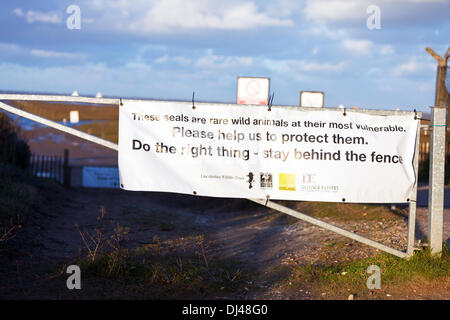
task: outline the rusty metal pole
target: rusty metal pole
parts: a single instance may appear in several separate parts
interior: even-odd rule
[[[444,107],[445,106],[450,107],[450,100],[449,93],[446,87],[445,81],[446,79],[448,59],[450,55],[450,46],[444,56],[444,57],[439,56],[435,51],[428,47],[426,47],[426,51],[437,61],[438,65],[437,70],[435,99],[434,106],[440,106]]]
[[[435,59],[438,64],[437,69],[436,81],[435,98],[434,106],[446,107],[450,107],[450,97],[445,83],[447,71],[448,58],[450,53],[450,46],[447,51],[443,57],[439,56],[432,48],[426,47],[426,51]],[[444,134],[445,136],[445,161],[448,161],[447,156],[450,152],[449,147],[449,142],[447,138],[447,129]],[[447,124],[450,123],[450,118],[449,120],[450,113],[447,113]],[[446,178],[444,183],[447,183]]]

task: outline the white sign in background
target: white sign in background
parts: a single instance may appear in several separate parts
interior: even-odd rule
[[[254,106],[198,104],[194,110],[189,103],[154,101],[125,101],[119,112],[119,162],[120,180],[123,189],[139,191],[160,191],[220,197],[247,198],[263,198],[293,200],[345,202],[378,203],[395,203],[408,202],[415,182],[413,163],[416,134],[419,122],[412,117],[403,115],[377,116],[347,111],[345,117],[342,110],[331,109],[306,111],[292,108],[273,108],[270,112],[265,108]]]
[[[237,104],[245,104],[266,105],[268,104],[270,85],[270,78],[244,77],[239,77],[237,85]]]
[[[69,115],[70,117],[70,122],[73,123],[78,123],[79,121],[79,111],[77,110],[73,110],[75,111],[70,111]]]
[[[119,173],[117,168],[111,167],[98,167],[84,166],[82,173],[82,183],[83,187],[106,188],[119,188]]]
[[[300,106],[303,107],[316,107],[320,108],[324,107],[324,93],[322,92],[314,92],[302,91],[300,94]]]

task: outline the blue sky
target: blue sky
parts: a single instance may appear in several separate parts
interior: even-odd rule
[[[434,103],[436,64],[424,49],[427,45],[443,55],[450,44],[450,0],[283,0],[279,1],[153,0],[8,1],[1,0],[0,5],[0,90],[57,93],[70,93],[77,89],[81,95],[94,95],[100,91],[106,96],[189,100],[195,90],[197,100],[208,101],[235,102],[236,78],[241,75],[271,77],[271,91],[275,92],[274,104],[298,105],[300,90],[319,90],[325,92],[325,106],[335,107],[341,104],[347,107],[417,109],[425,112]],[[78,5],[81,10],[81,30],[69,30],[65,21],[70,15],[65,10],[71,5]],[[371,4],[380,7],[381,29],[369,29],[366,22],[371,14],[366,11]]]

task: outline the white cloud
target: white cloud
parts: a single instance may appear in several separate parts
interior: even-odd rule
[[[400,2],[404,2],[419,3],[448,3],[448,0],[400,0]]]
[[[226,69],[230,68],[239,67],[251,66],[253,63],[253,57],[226,56],[222,56],[214,55],[212,51],[208,50],[206,55],[201,57],[196,61],[196,66],[207,69]]]
[[[17,8],[13,10],[13,14],[14,14],[19,17],[25,16],[24,15],[24,14],[21,8]]]
[[[150,71],[152,69],[151,65],[147,65],[149,64],[143,62],[138,59],[137,60],[128,62],[123,66],[127,69],[135,69],[132,71],[136,72],[140,72],[141,73]]]
[[[382,24],[385,19],[394,22],[414,24],[418,18],[422,19],[424,14],[424,9],[433,4],[440,5],[438,4],[448,5],[449,0],[344,0],[307,0],[303,12],[304,18],[321,23],[332,23],[351,24],[357,21],[361,21],[365,27],[365,22],[369,15],[366,11],[370,5],[376,5],[380,7],[381,13]],[[443,19],[442,13],[442,9],[447,9],[444,7],[437,6],[429,9],[440,15],[439,19]],[[429,11],[426,15],[430,15]]]
[[[420,61],[419,62],[417,58],[411,58],[408,62],[400,64],[395,67],[392,72],[393,75],[398,77],[401,76],[413,75],[431,71],[435,69],[436,67],[433,63]]]
[[[11,43],[4,43],[0,42],[0,52],[13,53],[23,52],[23,48],[15,44]]]
[[[168,55],[164,55],[164,56],[158,58],[154,60],[156,64],[157,63],[164,63],[168,61]]]
[[[344,63],[340,62],[339,64],[321,63],[310,62],[300,61],[294,61],[293,63],[292,61],[292,66],[296,69],[300,71],[317,71],[334,72],[338,72],[342,71],[344,67]]]
[[[16,16],[26,18],[24,19],[29,23],[39,22],[46,23],[58,24],[62,23],[62,13],[53,11],[49,12],[44,12],[29,10],[25,13],[21,8],[17,8],[13,10],[13,12]]]
[[[88,57],[88,55],[83,53],[69,52],[56,51],[39,49],[31,49],[11,43],[4,43],[0,42],[0,53],[5,53],[10,55],[19,56],[19,55],[29,57],[29,55],[40,58],[65,59],[83,59]]]
[[[349,36],[349,32],[343,29],[331,28],[324,24],[310,24],[312,25],[308,25],[308,27],[301,30],[301,34],[307,37],[312,37],[310,36],[319,37],[324,37],[333,40],[338,40],[343,39]]]
[[[182,56],[174,56],[176,57],[171,58],[171,60],[177,63],[182,66],[188,66],[188,65],[192,64],[192,60],[189,58]]]
[[[175,70],[195,70],[195,73],[200,72],[213,73],[231,69],[251,67],[254,62],[254,58],[246,56],[236,56],[218,55],[210,48],[199,53],[192,52],[190,57],[182,55],[172,55],[165,53],[155,58],[146,59],[142,54],[137,56],[134,60],[134,63],[146,63],[143,61],[148,61],[155,69],[166,70],[170,69]]]
[[[269,1],[265,7],[266,12],[270,12],[271,14],[275,16],[286,17],[290,16],[293,17],[298,17],[298,15],[302,13],[301,12],[303,5],[302,1],[294,0],[279,0],[275,1]]]
[[[348,1],[328,0],[308,0],[304,9],[304,14],[307,19],[316,21],[321,22],[349,20],[357,19],[365,16],[366,10],[367,5],[365,5],[364,1],[360,1],[352,0]]]
[[[373,49],[374,45],[372,41],[368,40],[367,40],[346,39],[342,42],[342,46],[348,51],[352,53],[368,55]]]
[[[168,32],[176,32],[195,29],[240,30],[264,27],[286,27],[293,26],[294,22],[287,18],[281,18],[262,11],[253,1],[237,2],[239,1],[197,0],[188,1],[182,0],[168,0],[164,1],[148,0],[125,1],[121,0],[109,1],[96,0],[85,2],[85,6],[90,8],[91,13],[96,14],[98,23],[103,28],[114,28],[120,31],[142,34],[148,34]]]
[[[191,99],[193,89],[196,93],[196,99],[207,101],[231,101],[235,93],[235,74],[222,70],[213,76],[206,72],[192,72],[192,70],[168,69],[164,68],[158,69],[151,65],[136,60],[125,64],[111,65],[100,63],[75,64],[62,66],[25,66],[0,62],[0,72],[3,76],[0,80],[0,87],[4,90],[64,93],[70,94],[76,89],[81,95],[101,92],[105,95],[149,98],[169,100],[178,100]]]
[[[85,58],[86,56],[85,54],[75,53],[63,52],[53,51],[47,50],[33,49],[30,53],[35,56],[43,58],[59,58],[72,59]]]
[[[187,66],[192,64],[192,60],[191,59],[184,56],[170,56],[166,54],[164,55],[159,57],[153,60],[154,63],[159,64],[168,63],[172,64],[174,63],[179,65],[182,67],[187,67]]]
[[[345,66],[345,62],[341,62],[337,64],[311,61],[290,59],[284,60],[264,59],[263,63],[265,67],[272,71],[283,73],[294,73],[298,71],[305,72],[337,73],[343,71]]]
[[[376,52],[382,55],[391,55],[396,53],[395,49],[390,45],[376,44],[369,40],[361,39],[354,39],[348,38],[341,41],[341,46],[347,51],[354,54],[361,55],[368,55]]]
[[[380,50],[380,54],[385,55],[390,55],[395,54],[395,49],[390,45],[385,45],[383,46],[382,46]]]

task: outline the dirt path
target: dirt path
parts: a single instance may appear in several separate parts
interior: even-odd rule
[[[119,225],[130,228],[129,239],[126,243],[127,247],[134,248],[154,243],[156,236],[162,244],[177,241],[187,250],[194,250],[195,241],[180,241],[201,236],[209,242],[207,254],[212,257],[222,257],[235,259],[244,262],[250,267],[262,272],[289,261],[295,261],[302,264],[311,264],[323,258],[322,251],[334,243],[343,242],[344,246],[333,251],[329,258],[331,262],[339,262],[351,259],[368,257],[376,253],[376,250],[350,240],[302,221],[297,221],[246,200],[219,199],[170,194],[129,192],[118,190],[75,189],[69,190],[61,189],[60,194],[56,194],[47,200],[44,207],[26,228],[16,241],[17,251],[2,272],[0,291],[0,296],[7,297],[12,288],[22,288],[17,295],[25,294],[30,287],[42,285],[41,281],[46,273],[56,266],[63,267],[84,253],[85,247],[79,231],[93,233],[94,228],[99,224],[98,218],[103,212],[104,216],[101,222],[105,228],[111,230]],[[407,220],[401,217],[390,220],[370,221],[338,221],[328,216],[324,220],[397,248],[403,250],[406,244]],[[246,298],[286,298],[280,293],[271,291],[271,283],[261,283],[255,284],[261,289]],[[417,213],[417,235],[419,239],[426,234],[427,216],[427,208],[419,207]],[[448,240],[450,236],[450,209],[446,209],[444,238]]]

